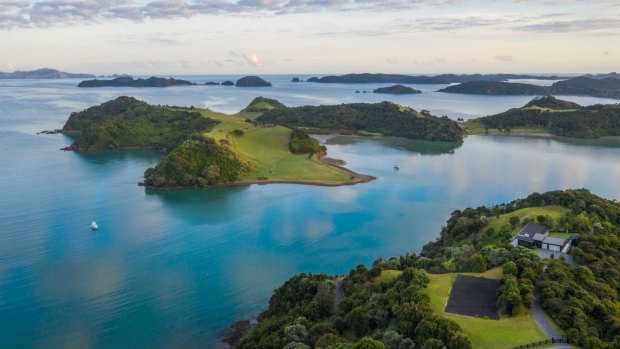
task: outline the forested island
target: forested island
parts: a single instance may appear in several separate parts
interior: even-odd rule
[[[401,85],[393,85],[393,86],[378,88],[373,91],[373,93],[388,94],[418,94],[423,93],[419,90],[413,89],[413,88]]]
[[[194,85],[192,82],[180,79],[152,77],[145,79],[140,78],[136,79],[129,76],[123,76],[113,79],[101,80],[97,79],[91,80],[86,80],[79,83],[78,87],[90,88],[97,87],[160,87],[183,86]]]
[[[457,349],[480,348],[494,349],[515,347],[546,339],[530,312],[530,308],[544,309],[550,321],[570,344],[585,348],[608,349],[620,347],[620,204],[597,196],[584,189],[537,193],[506,204],[453,211],[438,239],[424,246],[421,253],[376,260],[371,266],[359,265],[345,276],[317,274],[301,274],[294,276],[275,291],[255,328],[240,322],[223,336],[234,348],[271,349],[389,349],[446,348]],[[514,245],[510,241],[520,230],[532,222],[543,224],[555,234],[573,235],[574,244],[570,250],[571,264],[564,257],[541,259],[536,250]],[[459,280],[496,285],[497,293],[491,291],[490,308],[499,309],[500,318],[455,315],[446,305],[466,295],[450,291]],[[472,295],[482,294],[483,289],[474,289]]]
[[[93,78],[96,76],[91,74],[69,73],[60,71],[56,69],[47,68],[38,69],[29,71],[0,72],[0,79],[56,79],[79,78]]]
[[[620,79],[613,77],[598,78],[582,76],[553,83],[550,87],[519,83],[515,83],[491,81],[474,81],[466,82],[441,89],[437,92],[489,95],[578,95],[620,99]]]
[[[373,177],[356,173],[340,166],[339,162],[325,157],[326,149],[306,133],[310,130],[322,130],[328,132],[344,132],[368,135],[385,135],[432,141],[461,142],[463,132],[456,122],[387,102],[372,104],[350,104],[330,106],[289,108],[276,100],[260,97],[255,98],[246,108],[234,115],[227,115],[206,109],[151,105],[131,97],[119,98],[71,115],[61,131],[68,134],[77,134],[77,139],[65,150],[84,151],[116,150],[138,148],[158,150],[165,155],[156,167],[145,171],[144,185],[155,189],[204,188],[221,185],[237,185],[257,183],[292,183],[326,185],[354,184],[370,181]]]
[[[389,102],[374,103],[359,103],[323,106],[307,106],[275,109],[267,111],[255,120],[262,124],[279,124],[294,127],[301,127],[316,132],[326,132],[349,133],[365,135],[374,134],[432,141],[462,142],[463,132],[457,123],[446,117],[438,117]]]
[[[397,74],[365,73],[359,74],[349,74],[336,76],[314,77],[307,80],[308,82],[323,83],[343,83],[350,84],[373,83],[387,83],[410,84],[443,84],[458,83],[481,80],[492,81],[505,81],[513,79],[529,79],[552,80],[558,80],[563,78],[555,76],[547,76],[516,74],[446,74],[431,76],[422,75],[418,76]]]
[[[257,76],[247,76],[238,80],[235,84],[235,86],[240,87],[269,87],[273,85],[269,82]]]
[[[596,105],[583,107],[578,104],[558,99],[552,96],[547,96],[534,99],[521,108],[514,108],[502,113],[466,121],[463,126],[467,133],[497,133],[518,132],[525,133],[544,132],[559,136],[590,139],[611,136],[620,136],[620,104]]]

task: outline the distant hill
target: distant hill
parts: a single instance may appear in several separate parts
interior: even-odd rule
[[[443,141],[458,142],[462,141],[462,131],[457,123],[445,117],[438,117],[423,113],[419,113],[412,109],[400,106],[390,102],[382,102],[373,104],[365,103],[346,104],[325,106],[308,106],[274,109],[265,112],[255,120],[263,124],[277,124],[292,127],[300,127],[325,130],[330,132],[377,133],[387,136],[403,137],[413,139],[436,141]]]
[[[522,108],[514,108],[502,113],[467,121],[463,126],[467,129],[480,122],[487,131],[494,129],[505,131],[517,129],[539,130],[560,136],[578,138],[598,138],[608,136],[620,136],[620,104],[595,105],[584,107],[574,103],[558,99],[551,96],[546,96],[531,101]]]
[[[240,87],[268,87],[272,86],[272,84],[257,76],[247,76],[240,79],[236,82],[235,86]]]
[[[553,94],[564,95],[582,95],[600,97],[620,99],[620,79],[609,77],[598,79],[583,76],[563,81],[559,81],[553,84],[550,89]]]
[[[440,89],[438,92],[486,95],[543,95],[549,91],[546,87],[529,84],[492,81],[470,81]]]
[[[370,83],[387,83],[410,84],[442,84],[459,83],[478,80],[495,81],[507,81],[511,79],[530,79],[557,80],[562,78],[555,76],[543,76],[515,74],[463,74],[459,75],[455,74],[444,74],[432,76],[418,76],[395,74],[384,74],[363,73],[359,74],[349,74],[337,76],[314,77],[307,80],[308,82],[325,83],[349,83],[353,84]]]
[[[78,78],[94,78],[96,75],[88,74],[79,74],[63,72],[55,69],[45,68],[29,71],[2,72],[0,72],[0,79],[55,79]]]
[[[151,77],[147,79],[135,79],[132,77],[120,77],[110,80],[100,80],[96,79],[92,80],[86,80],[79,83],[77,87],[84,87],[88,88],[97,87],[160,87],[183,86],[193,85],[192,82],[185,80],[170,78],[166,79],[166,78]]]
[[[395,85],[388,87],[378,88],[373,91],[374,93],[389,94],[418,94],[422,93],[421,91],[414,89],[413,88],[401,85]]]
[[[610,77],[598,79],[582,76],[556,82],[552,86],[548,87],[529,84],[488,81],[477,81],[467,82],[452,86],[439,90],[439,92],[471,94],[490,95],[578,95],[620,99],[620,79]]]
[[[266,97],[258,96],[242,111],[247,112],[262,112],[275,109],[286,108],[286,106],[280,102],[274,99],[264,98]]]

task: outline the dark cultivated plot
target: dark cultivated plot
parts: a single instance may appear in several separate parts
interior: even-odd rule
[[[446,307],[444,312],[475,317],[487,317],[494,320],[499,320],[497,304],[497,290],[500,285],[499,280],[468,276],[458,275],[455,282],[452,287]]]

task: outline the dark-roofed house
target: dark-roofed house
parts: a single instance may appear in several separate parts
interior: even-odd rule
[[[548,235],[548,228],[543,225],[530,222],[521,230],[517,236],[518,244],[525,247],[542,247],[542,242],[544,238]]]
[[[549,236],[549,231],[547,227],[543,225],[530,222],[520,231],[516,238],[518,243],[518,245],[530,248],[541,248],[547,250],[561,252],[567,244],[567,240]]]

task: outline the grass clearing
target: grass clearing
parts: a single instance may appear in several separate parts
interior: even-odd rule
[[[401,273],[402,275],[402,271],[398,270],[383,270],[380,275],[380,276],[375,279],[375,283],[380,283],[389,284],[393,282]]]
[[[245,121],[246,116],[251,113],[242,113],[232,116],[207,110],[202,110],[203,115],[221,121],[213,129],[205,133],[218,141],[225,140],[229,142],[232,150],[236,152],[239,158],[249,163],[252,171],[244,176],[241,180],[256,180],[265,178],[276,181],[298,181],[332,183],[337,183],[349,180],[350,176],[338,169],[319,162],[315,157],[309,157],[303,154],[291,154],[288,148],[290,134],[292,130],[283,126],[265,127],[257,126]],[[244,131],[242,136],[231,135],[234,130]]]
[[[540,215],[547,215],[555,220],[559,220],[566,211],[566,208],[559,206],[545,206],[541,207],[532,207],[520,209],[510,213],[500,215],[497,217],[488,217],[488,223],[485,229],[492,228],[496,230],[500,230],[502,226],[511,224],[509,222],[510,217],[517,216],[521,220],[526,217],[528,217],[533,220]],[[512,230],[513,235],[517,233],[522,228],[518,226]]]
[[[447,302],[452,285],[458,273],[451,273],[447,274],[428,274],[431,281],[427,290],[429,296],[432,309],[436,312],[443,315],[459,324],[472,343],[473,348],[503,349],[540,340],[546,339],[546,337],[535,321],[531,314],[524,314],[514,317],[503,317],[499,320],[489,320],[445,313],[444,309]],[[500,279],[502,275],[502,269],[499,267],[487,271],[483,273],[464,273],[462,274],[496,279]]]
[[[534,128],[518,127],[520,128],[511,128],[509,132],[504,131],[496,128],[486,128],[482,122],[478,120],[469,120],[460,124],[461,128],[465,131],[465,133],[470,135],[481,134],[520,134],[543,133],[548,133],[548,131],[542,127]]]

